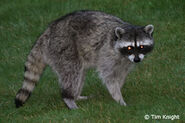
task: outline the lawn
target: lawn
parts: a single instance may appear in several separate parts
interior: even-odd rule
[[[0,123],[15,122],[70,122],[79,123],[83,122],[102,123],[107,123],[148,122],[185,122],[185,0],[98,0],[41,0],[0,0]],[[153,24],[155,28],[154,35],[155,43],[155,47],[153,51],[143,62],[136,65],[135,69],[130,73],[122,90],[123,96],[128,105],[127,107],[121,106],[113,100],[99,78],[96,72],[92,69],[87,72],[84,88],[82,94],[94,96],[88,100],[76,102],[80,109],[74,110],[69,110],[61,99],[59,92],[58,81],[56,76],[49,67],[45,71],[42,77],[34,91],[31,97],[23,107],[16,109],[14,103],[15,94],[22,85],[24,70],[24,63],[29,52],[36,39],[47,27],[50,22],[66,14],[75,10],[83,10],[81,9],[100,10],[115,15],[128,22],[137,25],[142,25]],[[179,115],[179,119],[173,120],[168,120],[152,117],[152,115]],[[145,120],[144,115],[149,115],[151,119]]]

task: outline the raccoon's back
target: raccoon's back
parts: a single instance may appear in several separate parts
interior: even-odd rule
[[[76,22],[85,22],[89,23],[92,20],[97,20],[97,24],[98,22],[98,21],[102,20],[108,23],[112,22],[123,23],[124,23],[121,19],[115,16],[108,14],[104,12],[98,11],[86,10],[82,10],[80,11],[75,11],[71,13],[65,15],[52,22],[52,24],[60,23],[61,21],[65,21],[76,20]],[[85,23],[78,23],[81,24],[87,24]]]
[[[50,25],[51,35],[52,39],[50,40],[54,43],[60,42],[61,40],[59,39],[52,41],[54,38],[66,38],[59,44],[66,43],[70,44],[76,42],[76,44],[84,45],[85,44],[93,45],[98,42],[102,40],[102,37],[105,37],[105,35],[112,35],[109,33],[112,33],[117,26],[122,26],[127,23],[125,23],[120,19],[114,16],[104,13],[105,12],[95,11],[84,10],[82,11],[77,11],[66,15],[56,20]]]
[[[87,36],[91,34],[91,33],[95,33],[97,31],[104,31],[112,29],[118,26],[126,24],[125,22],[124,22],[119,18],[109,14],[103,12],[97,11],[84,10],[80,11],[76,11],[72,13],[70,13],[52,22],[51,27],[52,30],[57,30],[53,32],[59,32],[60,34],[60,30],[64,30],[69,32],[70,33],[75,32],[79,34],[77,35],[83,35],[83,36],[87,35]]]

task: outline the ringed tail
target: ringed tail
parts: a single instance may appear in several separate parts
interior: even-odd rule
[[[38,45],[37,47],[37,43],[33,48],[28,56],[27,60],[25,64],[24,80],[23,83],[22,88],[17,92],[15,100],[15,104],[17,108],[23,105],[28,98],[29,98],[31,94],[34,89],[35,86],[39,80],[42,73],[46,65],[44,62],[41,50],[40,50]]]

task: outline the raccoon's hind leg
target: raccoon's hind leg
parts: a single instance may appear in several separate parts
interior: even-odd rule
[[[78,108],[75,102],[80,94],[83,86],[84,78],[84,70],[82,64],[77,60],[76,62],[72,61],[64,62],[67,64],[60,66],[56,66],[57,70],[56,70],[59,77],[59,85],[60,83],[62,97],[65,103],[68,107],[70,109],[76,109]],[[58,69],[59,68],[61,69]]]
[[[46,65],[43,61],[42,57],[40,56],[42,56],[40,51],[38,47],[37,49],[37,44],[36,47],[35,45],[28,56],[27,63],[26,61],[25,66],[24,81],[22,86],[21,90],[20,88],[16,95],[15,102],[17,108],[23,105],[27,99],[28,99],[32,92],[36,84],[39,80],[41,74]]]
[[[86,96],[79,96],[78,95],[77,100],[85,100],[89,98]]]

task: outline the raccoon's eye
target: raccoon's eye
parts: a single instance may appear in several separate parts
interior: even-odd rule
[[[142,49],[145,47],[142,45],[139,47]]]
[[[127,49],[130,50],[133,48],[130,46],[128,46]]]

